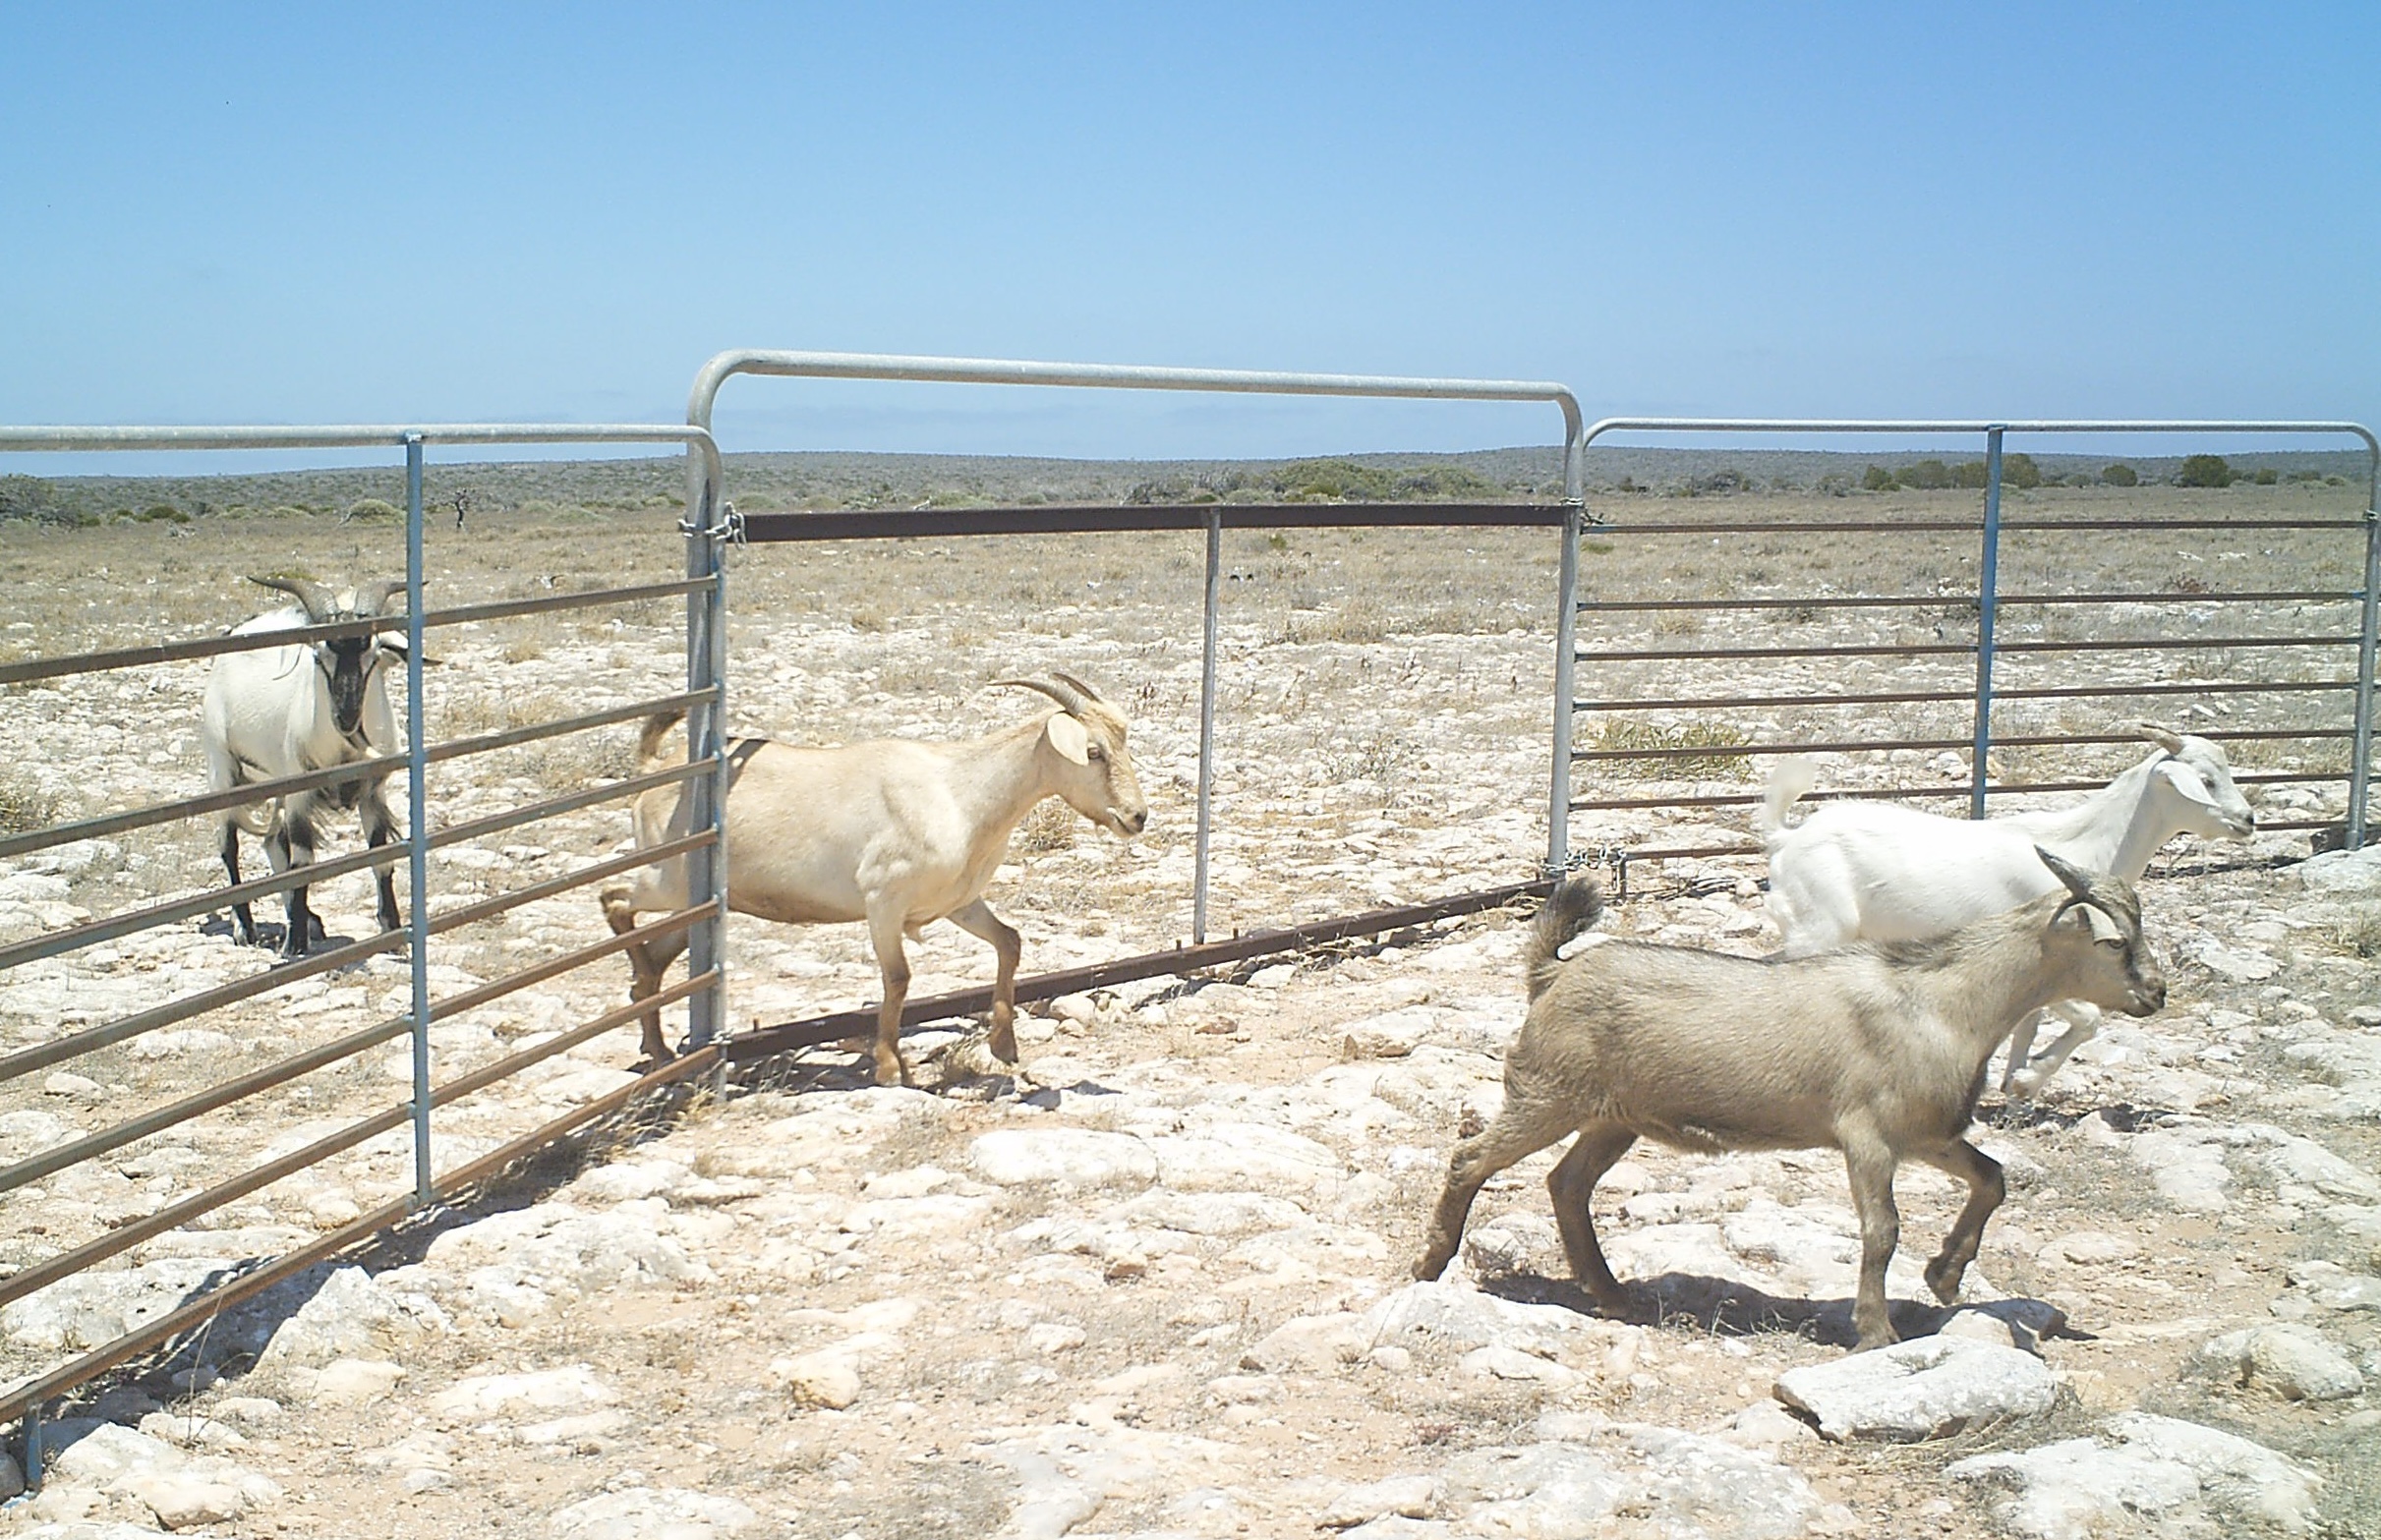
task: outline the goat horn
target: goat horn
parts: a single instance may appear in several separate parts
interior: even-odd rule
[[[300,599],[311,620],[319,624],[327,621],[335,607],[331,592],[319,584],[305,578],[251,574],[249,582],[289,594]]]
[[[2144,738],[2171,754],[2181,754],[2183,747],[2182,739],[2173,729],[2153,722],[2141,721],[2136,724],[2136,731]]]
[[[1093,702],[1104,702],[1104,697],[1090,685],[1076,676],[1061,671],[1054,670],[1051,677],[1080,692],[1084,697]]]
[[[2068,903],[2091,901],[2093,886],[2092,875],[2063,860],[2052,852],[2037,845],[2036,854],[2072,896]],[[2062,914],[2067,905],[2062,905]]]
[[[1022,678],[1009,678],[993,681],[994,687],[1011,686],[1027,689],[1043,694],[1056,702],[1071,714],[1080,716],[1089,703],[1085,696],[1069,685]]]
[[[356,593],[358,613],[375,617],[380,613],[387,600],[392,595],[403,591],[407,586],[405,580],[378,580],[371,584],[358,586]]]

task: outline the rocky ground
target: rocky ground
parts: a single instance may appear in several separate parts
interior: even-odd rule
[[[868,1088],[832,1049],[610,1126],[593,1145],[229,1313],[181,1354],[98,1385],[47,1426],[48,1482],[5,1513],[14,1533],[752,1535],[1969,1536],[2381,1532],[2381,864],[2273,833],[2246,847],[2183,848],[2145,884],[2148,931],[2172,964],[2169,1009],[2105,1029],[2030,1107],[1990,1109],[1983,1141],[2013,1178],[1959,1309],[1933,1310],[1907,1257],[1893,1272],[1902,1348],[1846,1356],[1854,1228],[1839,1164],[1826,1154],[1700,1158],[1641,1147],[1603,1184],[1596,1217],[1637,1310],[1602,1320],[1564,1280],[1537,1158],[1492,1182],[1446,1281],[1416,1285],[1409,1269],[1456,1129],[1497,1105],[1499,1054],[1521,1020],[1521,914],[1493,914],[1359,949],[1067,998],[1022,1024],[1023,1076],[982,1077],[963,1023],[912,1038],[918,1089]],[[1237,554],[1217,876],[1226,928],[1445,893],[1525,873],[1540,837],[1545,645],[1520,618],[1551,554],[1517,542],[1450,593],[1444,572],[1344,547]],[[738,724],[823,737],[993,724],[1019,709],[982,681],[1038,665],[1081,670],[1129,703],[1157,823],[1135,847],[1029,823],[993,897],[1026,932],[1029,967],[1057,967],[1163,945],[1186,930],[1196,655],[1179,641],[1183,574],[1149,577],[1096,546],[1087,580],[1016,570],[975,603],[919,601],[930,553],[895,547],[837,574],[832,611],[805,600],[804,565],[754,552],[740,576]],[[403,1129],[0,1311],[0,1357],[14,1378],[113,1337],[245,1257],[268,1256],[404,1188],[411,1151]],[[0,1249],[22,1267],[403,1098],[409,1065],[395,1044],[0,1199]],[[402,1009],[405,965],[386,956],[4,1088],[0,1155],[11,1161]],[[56,815],[192,789],[199,668],[142,670],[8,696],[0,738]],[[671,689],[666,613],[446,637],[431,710],[469,731]],[[0,1049],[14,1050],[263,966],[215,928],[186,924],[13,971],[0,989]],[[211,840],[190,829],[70,847],[0,871],[0,940],[204,886]],[[1640,869],[1607,928],[1756,953],[1771,942],[1752,859]],[[737,925],[738,1024],[866,999],[875,982],[858,933]],[[626,1029],[439,1114],[433,1156],[447,1169],[628,1076]],[[437,1028],[440,1079],[519,1049],[620,998],[609,965],[548,982]],[[625,823],[610,812],[448,851],[434,867],[436,905],[463,903],[614,849]],[[604,934],[591,900],[573,893],[433,944],[434,991],[449,994]],[[434,819],[448,825],[624,770],[621,732],[586,747],[494,757],[433,786]],[[1920,1260],[1957,1208],[1947,1180],[1911,1169],[1899,1180],[1908,1247]],[[976,982],[983,948],[940,927],[919,949],[919,992]],[[619,550],[534,545],[544,576],[623,575]],[[369,889],[354,878],[319,889],[334,928],[361,935]],[[41,622],[65,647],[105,641],[112,616]],[[2326,812],[2330,791],[2277,788],[2266,811]],[[1931,773],[1922,760],[1842,764],[1849,778]],[[223,574],[197,562],[180,603]]]

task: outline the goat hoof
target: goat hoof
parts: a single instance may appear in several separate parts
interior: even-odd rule
[[[1940,1259],[1927,1265],[1924,1271],[1925,1282],[1939,1302],[1946,1306],[1956,1304],[1964,1267],[1952,1268]]]

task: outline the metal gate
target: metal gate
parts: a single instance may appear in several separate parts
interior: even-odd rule
[[[55,1396],[205,1324],[224,1309],[452,1195],[653,1088],[711,1067],[724,973],[718,956],[721,905],[716,755],[431,829],[424,783],[430,766],[549,740],[682,707],[715,742],[722,701],[721,461],[706,429],[663,425],[426,425],[415,427],[0,429],[0,451],[401,448],[405,467],[406,607],[401,614],[0,663],[0,688],[49,685],[107,671],[402,630],[407,637],[405,747],[398,752],[0,837],[0,858],[20,856],[322,788],[406,774],[409,827],[403,840],[296,867],[287,872],[63,926],[0,946],[0,978],[25,988],[24,968],[314,882],[407,863],[411,916],[401,929],[338,944],[0,1055],[0,1086],[402,948],[411,954],[409,1008],[218,1083],[168,1089],[161,1103],[0,1167],[0,1193],[16,1191],[403,1040],[411,1046],[411,1098],[244,1169],[207,1169],[199,1188],[18,1268],[0,1283],[3,1307],[377,1138],[410,1128],[410,1174],[404,1192],[273,1258],[229,1270],[132,1331],[52,1364],[0,1394],[0,1420],[25,1424],[28,1476],[38,1479],[40,1411]],[[687,576],[682,580],[424,609],[424,457],[426,445],[685,443],[695,469],[686,521]],[[443,1170],[434,1168],[433,1113],[632,1020],[634,1008],[609,1011],[434,1084],[432,1026],[619,951],[636,940],[691,932],[691,976],[660,998],[690,1000],[696,1051]],[[677,694],[434,744],[423,710],[424,638],[448,626],[681,597],[687,600],[686,690]],[[502,978],[433,998],[429,941],[681,850],[693,864],[696,901],[626,936],[538,959]],[[695,816],[693,832],[666,847],[614,857],[431,914],[428,855],[654,787],[686,784]]]
[[[1599,816],[1586,853],[1626,861],[1757,854],[1760,845],[1707,825],[1708,810],[1752,806],[1757,791],[1718,791],[1690,771],[1723,765],[1742,775],[1758,759],[1793,753],[1966,756],[1961,784],[1840,786],[1822,797],[1961,798],[1970,817],[1985,817],[1990,798],[2097,789],[2107,777],[2078,779],[2069,754],[2048,774],[1995,778],[1988,758],[1997,751],[2060,751],[2137,740],[2121,730],[2004,726],[2011,712],[2048,712],[2057,702],[2140,701],[2146,710],[2193,706],[2212,714],[2254,701],[2300,708],[2263,725],[2192,728],[2237,751],[2243,745],[2347,747],[2339,769],[2244,770],[2238,781],[2266,785],[2347,783],[2346,819],[2338,831],[2349,849],[2365,839],[2373,725],[2377,590],[2381,590],[2381,447],[2362,425],[2338,421],[1913,421],[1607,418],[1584,433],[1583,444],[1615,433],[1983,435],[1981,516],[1764,519],[1680,516],[1670,500],[1652,516],[1592,513],[1583,537],[1608,553],[1692,542],[1702,553],[1705,574],[1743,574],[1749,547],[1851,545],[1874,564],[1825,591],[1709,593],[1704,598],[1603,591],[1578,603],[1582,614],[1605,625],[1654,616],[1655,635],[1597,636],[1564,659],[1587,671],[1588,693],[1558,685],[1558,713],[1598,726],[1596,744],[1570,760],[1599,776],[1578,796],[1566,777],[1556,801],[1570,812]],[[2364,506],[2360,514],[2003,517],[2005,434],[2351,434],[2367,452]],[[2337,587],[2240,588],[2184,576],[2152,591],[2095,588],[2073,546],[2053,555],[2061,541],[2113,542],[2127,536],[2205,542],[2221,535],[2335,542],[2352,577]],[[1839,635],[1748,646],[1740,633],[1715,646],[1667,644],[1662,626],[1724,615],[1740,626],[1848,616],[1901,617],[1903,636],[1844,641]],[[1816,659],[1834,673],[1824,688],[1746,690],[1746,673]],[[1917,592],[1929,543],[1976,552],[1973,577]],[[2083,635],[2008,637],[2009,615],[2100,616]],[[2085,678],[2078,665],[2124,656],[2210,664],[2152,679],[2139,666]],[[1916,710],[1917,732],[1881,734],[1842,725],[1881,707]],[[2037,548],[2032,583],[2005,588],[2001,566],[2012,538]],[[2120,607],[2154,612],[2157,635],[2122,635],[2107,617]],[[1632,797],[1602,778],[1634,770],[1665,789]],[[2260,820],[2260,827],[2329,831],[2324,817]],[[1825,720],[1728,725],[1758,713],[1789,711]],[[1932,637],[1908,635],[1911,615],[1947,619]],[[2273,659],[2298,661],[2314,677],[2285,677]],[[2246,635],[2209,617],[2243,617]],[[1876,572],[1898,559],[1921,573]]]

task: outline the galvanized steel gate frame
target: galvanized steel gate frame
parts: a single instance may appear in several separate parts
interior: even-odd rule
[[[414,1191],[290,1252],[236,1276],[133,1332],[0,1397],[0,1422],[23,1421],[29,1475],[38,1477],[40,1409],[51,1397],[190,1331],[239,1300],[387,1228],[658,1086],[850,1032],[874,1013],[856,1010],[726,1036],[725,954],[726,547],[730,542],[1203,529],[1206,558],[1192,944],[1174,950],[1017,981],[1020,999],[1214,965],[1496,907],[1577,863],[1568,839],[1573,788],[1575,715],[1596,704],[1574,700],[1586,449],[1606,432],[1984,432],[1988,458],[1971,814],[1993,793],[2066,786],[1987,786],[2000,485],[2002,436],[2007,432],[2347,432],[2362,438],[2381,478],[2381,447],[2360,425],[2337,423],[1960,422],[1608,419],[1587,428],[1574,394],[1556,382],[1412,378],[749,350],[718,354],[696,376],[685,425],[450,425],[299,428],[0,428],[0,450],[403,448],[407,474],[407,610],[405,616],[0,664],[0,684],[405,627],[408,637],[406,754],[0,839],[0,858],[406,768],[410,824],[405,841],[0,946],[0,969],[305,883],[404,858],[410,866],[411,915],[406,927],[0,1058],[3,1080],[404,944],[413,956],[410,1013],[0,1170],[3,1191],[402,1035],[412,1039],[414,1095],[407,1103],[0,1282],[3,1304],[404,1122],[414,1124]],[[1222,531],[1226,528],[1527,526],[1560,529],[1547,859],[1538,879],[1436,901],[1212,941],[1207,938]],[[720,387],[740,375],[1412,399],[1552,402],[1564,414],[1563,500],[1549,504],[1233,504],[1020,508],[735,516],[710,423]],[[688,449],[685,581],[423,611],[423,452],[426,445],[683,443]],[[427,627],[678,594],[687,597],[687,690],[681,695],[436,746],[422,728],[422,636]],[[428,998],[427,938],[680,852],[689,856],[691,904],[674,915],[441,1001]],[[687,1053],[671,1062],[444,1175],[431,1170],[432,1110],[678,998],[689,1002]],[[437,832],[427,830],[424,779],[428,764],[617,722],[677,706],[688,711],[688,763]],[[685,784],[694,832],[669,846],[631,853],[430,918],[426,875],[429,849],[673,782]],[[688,978],[654,1000],[611,1011],[441,1086],[431,1085],[430,1024],[618,950],[629,941],[680,928],[689,932]],[[2348,844],[2360,843],[2367,800],[2381,531],[2369,497]],[[982,1008],[988,989],[909,1001],[904,1022]]]
[[[2344,734],[2313,732],[2289,735],[2350,737],[2349,798],[2342,837],[2345,848],[2361,848],[2366,832],[2372,761],[2376,644],[2381,612],[2381,443],[2363,424],[2339,421],[2213,420],[1989,420],[1610,418],[1597,421],[1582,436],[1583,451],[1605,434],[1984,436],[1985,485],[1977,593],[1978,634],[1976,645],[1581,651],[1569,645],[1560,651],[1556,742],[1571,743],[1578,713],[1667,709],[1716,710],[1783,704],[1785,699],[1727,695],[1657,701],[1578,699],[1574,671],[1581,660],[1678,661],[1703,658],[1858,654],[1881,656],[1974,653],[1975,662],[1967,813],[1983,819],[1991,795],[2096,790],[2100,781],[1992,782],[1987,756],[1994,745],[2089,744],[2130,741],[2122,734],[2066,734],[2052,738],[1994,738],[1995,662],[2001,652],[2119,650],[2141,643],[1997,643],[1996,620],[2002,604],[2180,602],[2178,595],[2101,594],[2010,595],[2000,589],[2004,439],[2008,434],[2350,435],[2366,450],[2365,508],[2360,518],[2279,520],[2039,520],[2025,529],[2361,528],[2363,534],[2362,588],[2330,593],[2193,595],[2193,600],[2353,600],[2361,606],[2356,636],[2262,638],[2250,645],[2296,647],[2355,642],[2357,670],[2352,681],[2294,689],[2351,689],[2353,696],[2352,726]],[[1580,601],[1566,583],[1566,619],[1583,610],[1722,611],[1787,607],[1867,608],[1939,603],[1955,596],[1811,596],[1742,599]],[[1910,521],[1883,524],[1849,520],[1753,526],[1722,523],[1593,524],[1599,533],[1645,535],[1718,532],[1978,531],[1974,524]],[[1551,818],[1558,831],[1569,811],[1750,805],[1760,794],[1573,798],[1567,769],[1560,772]],[[1945,741],[1857,741],[1742,745],[1728,752],[1755,755],[1955,747]],[[2110,697],[2187,693],[2198,685],[2098,685],[2023,692],[2028,696]],[[1621,848],[1610,853],[1623,867],[1630,860],[1758,853],[1758,845]],[[1710,749],[1575,750],[1571,763],[1708,756]],[[1815,706],[1960,699],[1936,692],[1809,697],[1795,703]],[[1826,792],[1842,797],[1903,798],[1946,795],[1922,788]],[[2241,774],[2242,782],[2336,779],[2341,777]],[[1548,864],[1560,868],[1575,861],[1559,835]],[[2241,638],[2168,643],[2175,647],[2241,646]],[[2264,825],[2271,829],[2329,828],[2319,821]],[[2273,689],[2271,680],[2216,688]]]

